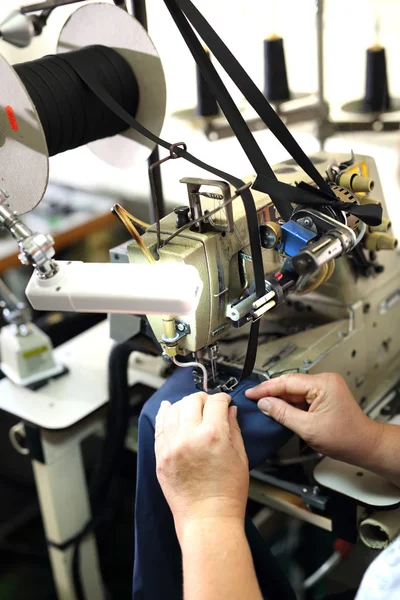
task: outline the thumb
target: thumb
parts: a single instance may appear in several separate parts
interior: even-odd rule
[[[257,405],[261,412],[274,419],[275,421],[288,428],[304,439],[306,436],[306,432],[310,430],[308,426],[311,415],[307,412],[295,407],[281,399],[273,397],[268,397],[260,400]]]

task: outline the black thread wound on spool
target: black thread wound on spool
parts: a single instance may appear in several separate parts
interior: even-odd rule
[[[363,108],[365,112],[385,112],[391,108],[386,62],[386,56],[384,47],[373,47],[367,49],[366,76],[366,81],[365,96],[363,104]]]
[[[290,94],[288,82],[283,39],[279,37],[269,38],[264,40],[264,94],[268,101],[273,102],[280,102],[290,100]]]
[[[37,60],[14,65],[15,70],[26,89],[36,109],[43,128],[50,156],[81,146],[93,141],[115,135],[126,130],[128,126],[92,92],[75,70],[74,65],[84,66],[126,111],[135,117],[139,102],[139,90],[137,80],[128,62],[117,52],[111,48],[98,45],[56,55],[46,56]]]
[[[197,95],[197,101],[196,114],[202,117],[213,117],[219,115],[219,106],[205,79],[201,73],[199,66],[196,64]],[[210,54],[206,49],[207,56],[211,60]]]

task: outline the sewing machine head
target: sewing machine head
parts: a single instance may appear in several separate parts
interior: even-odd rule
[[[321,153],[311,158],[317,169],[329,182],[341,202],[354,202],[360,205],[379,203],[383,206],[383,220],[380,226],[367,226],[355,216],[339,208],[298,205],[288,223],[281,220],[268,194],[252,190],[257,210],[265,278],[265,297],[256,301],[253,266],[251,261],[248,228],[242,199],[238,197],[230,201],[235,192],[227,183],[206,180],[182,179],[188,190],[189,206],[180,206],[160,221],[160,239],[157,250],[157,228],[153,224],[141,238],[147,247],[159,257],[160,263],[181,262],[196,266],[203,282],[203,292],[196,312],[186,317],[148,316],[154,333],[169,356],[193,354],[196,360],[208,368],[210,390],[218,385],[224,372],[231,374],[243,367],[250,323],[263,316],[255,372],[261,378],[276,376],[287,371],[320,372],[332,370],[341,372],[359,401],[369,397],[369,391],[389,369],[400,348],[390,332],[400,313],[400,272],[396,252],[376,252],[384,249],[395,250],[397,242],[390,232],[390,224],[375,163],[370,157]],[[294,185],[300,182],[312,183],[306,174],[291,160],[274,166],[274,171],[280,181]],[[128,248],[130,263],[146,261],[137,243],[133,242]]]

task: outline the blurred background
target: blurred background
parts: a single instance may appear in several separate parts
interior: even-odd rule
[[[263,90],[264,70],[263,40],[274,32],[284,39],[289,87],[294,92],[315,93],[317,84],[315,0],[265,0],[229,1],[197,0],[196,5],[213,26],[259,87]],[[325,52],[324,65],[326,98],[330,105],[332,119],[346,118],[341,109],[342,104],[363,96],[366,76],[366,49],[376,42],[376,18],[380,21],[379,42],[385,47],[391,95],[400,97],[400,71],[395,67],[399,49],[398,23],[400,18],[400,3],[396,0],[325,0]],[[177,112],[196,106],[196,71],[193,59],[162,1],[152,0],[147,3],[149,31],[163,63],[167,85],[167,116],[162,136],[170,142],[185,141],[190,151],[216,166],[241,176],[251,173],[251,167],[238,143],[230,137],[211,144],[198,129],[173,116]],[[125,172],[100,163],[85,147],[51,158],[50,179],[54,182],[82,187],[89,190],[120,195],[134,203],[134,214],[145,216],[148,205],[148,179],[145,165],[140,164]],[[397,185],[397,149],[400,137],[395,133],[338,133],[326,143],[326,150],[372,153],[377,161],[387,198],[395,213],[392,219],[400,215],[398,203],[391,200]],[[62,24],[77,5],[56,9],[40,37],[35,39],[28,49],[18,49],[2,43],[0,50],[11,63],[23,62],[55,51],[58,33]],[[175,160],[163,169],[164,192],[169,208],[185,201],[185,187],[179,184],[179,178],[197,174],[194,166]],[[287,154],[268,131],[262,131],[255,134],[271,164],[287,159]],[[320,149],[313,135],[313,123],[294,125],[291,130],[307,153]],[[223,74],[224,80],[239,106],[244,106],[242,95]],[[12,0],[1,0],[0,18],[17,4]]]
[[[58,257],[91,261],[108,261],[109,249],[127,240],[127,232],[110,213],[110,207],[117,201],[139,218],[148,220],[150,199],[147,162],[126,170],[119,170],[101,162],[84,147],[50,158],[50,186],[42,203],[24,219],[34,230],[54,232]],[[275,33],[284,39],[289,88],[295,93],[315,93],[317,88],[316,0],[195,0],[195,4],[233,52],[261,90],[264,85],[264,39]],[[349,120],[341,108],[344,103],[363,97],[366,77],[366,50],[377,43],[385,47],[390,92],[393,97],[400,96],[399,45],[400,1],[394,0],[325,0],[324,31],[324,63],[325,95],[333,121]],[[0,412],[0,599],[55,598],[29,460],[15,453],[8,442],[8,430],[16,420]],[[161,137],[173,143],[184,141],[190,152],[216,167],[242,177],[251,174],[252,168],[237,141],[232,136],[210,142],[196,122],[182,118],[182,114],[195,107],[197,100],[195,63],[161,0],[147,0],[148,29],[163,62],[167,86],[167,113]],[[116,493],[125,496],[125,510],[114,518],[112,529],[115,534],[111,539],[106,527],[99,533],[103,571],[114,596],[122,600],[130,597],[131,571],[133,557],[131,528],[133,505],[131,501],[135,475],[135,460],[130,452],[122,469]],[[327,151],[371,154],[376,160],[394,229],[400,235],[399,161],[400,132],[341,131],[339,124],[337,133],[325,141]],[[275,550],[295,578],[311,572],[331,553],[331,535],[304,524],[301,538],[307,539],[308,552],[299,552],[296,544],[298,523],[284,516],[287,539],[269,531]],[[80,4],[55,10],[41,36],[25,49],[18,49],[0,41],[0,51],[12,65],[55,52],[58,32],[67,18]],[[56,346],[96,323],[102,316],[36,313],[35,319],[50,336]],[[205,174],[181,159],[162,166],[162,181],[167,210],[186,203],[186,187],[178,182],[183,177]],[[0,275],[18,297],[23,298],[29,270],[18,264],[15,243],[0,231]],[[319,150],[314,121],[309,121],[290,126],[291,131],[305,151],[310,154]],[[287,159],[288,155],[268,130],[261,130],[254,133],[270,164]],[[0,20],[18,6],[16,0],[0,0]],[[242,94],[221,74],[238,105],[245,110]],[[86,455],[89,470],[98,449],[96,440],[91,440]],[[346,579],[351,572],[356,586],[363,572],[348,564]],[[318,587],[303,598],[323,598],[327,589]],[[23,526],[13,538],[9,534],[22,517]],[[254,502],[251,509],[256,515],[258,508]],[[161,158],[167,153],[161,148]]]

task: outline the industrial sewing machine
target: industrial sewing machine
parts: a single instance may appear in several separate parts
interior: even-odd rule
[[[256,299],[247,225],[243,204],[226,182],[186,178],[181,182],[188,187],[189,205],[178,207],[157,224],[150,226],[141,237],[141,243],[133,242],[126,247],[130,263],[145,266],[151,257],[157,258],[157,269],[164,278],[156,294],[161,298],[171,295],[180,279],[187,277],[186,271],[178,275],[183,265],[195,267],[200,276],[202,291],[197,300],[197,308],[186,316],[176,310],[172,316],[148,314],[149,323],[166,356],[179,365],[178,355],[191,357],[199,387],[206,390],[235,385],[244,361],[249,324],[263,317],[262,336],[253,373],[262,379],[288,372],[318,373],[328,371],[339,371],[364,409],[370,406],[383,382],[396,378],[400,348],[393,334],[400,320],[400,265],[396,251],[397,241],[389,232],[391,226],[374,161],[368,157],[354,155],[349,162],[348,157],[320,153],[312,158],[321,173],[332,173],[332,188],[343,201],[382,203],[383,209],[382,224],[375,227],[361,226],[359,220],[340,211],[334,215],[309,207],[297,206],[289,222],[282,222],[268,195],[253,191],[258,216],[265,277],[265,296],[260,301]],[[120,266],[60,265],[54,276],[44,279],[34,275],[27,289],[27,296],[35,308],[98,311],[107,308],[102,300],[103,274],[107,271],[114,281],[112,292],[115,308],[107,307],[112,312],[136,312],[126,301],[125,282],[118,278]],[[310,180],[301,169],[282,163],[274,169],[281,180],[290,183]],[[91,275],[95,267],[98,271],[98,284],[95,288],[92,278],[85,286],[82,281]],[[183,292],[180,288],[169,305],[171,309]],[[138,298],[139,290],[131,291]],[[146,311],[140,305],[137,312]]]
[[[353,217],[333,216],[310,207],[296,207],[290,222],[283,223],[268,196],[259,192],[253,192],[259,221],[266,289],[264,303],[256,302],[245,212],[240,197],[226,204],[232,193],[227,183],[189,179],[181,180],[188,187],[189,207],[180,207],[160,221],[160,241],[157,248],[157,226],[149,227],[142,238],[149,250],[159,253],[160,264],[185,263],[197,267],[203,283],[203,290],[197,310],[187,318],[178,315],[174,320],[152,315],[148,317],[155,336],[168,356],[191,355],[208,368],[207,382],[212,388],[219,384],[219,373],[232,373],[243,366],[249,322],[263,317],[263,339],[258,345],[255,373],[262,379],[293,371],[316,373],[335,370],[341,373],[359,402],[366,408],[373,400],[379,383],[391,377],[398,366],[400,348],[393,335],[400,318],[400,265],[396,251],[397,242],[390,232],[390,224],[375,163],[370,157],[354,156],[348,165],[348,156],[319,153],[313,160],[321,174],[331,173],[333,188],[338,197],[346,201],[378,202],[382,204],[384,217],[380,226],[366,229]],[[305,173],[289,161],[275,166],[274,171],[283,182],[310,181]],[[147,259],[136,242],[127,245],[130,263],[143,263]],[[374,261],[369,261],[361,247],[373,254]],[[203,220],[193,225],[190,221],[201,216]],[[355,247],[358,251],[357,258],[350,253]],[[225,207],[209,215],[225,202]]]
[[[240,189],[223,180],[184,178],[181,185],[187,187],[188,202],[153,224],[139,223],[144,233],[118,252],[118,264],[101,265],[56,261],[51,237],[28,230],[20,216],[39,202],[47,183],[46,145],[40,120],[27,93],[4,60],[0,66],[18,101],[19,133],[18,140],[12,114],[6,113],[11,126],[0,154],[17,147],[19,160],[2,163],[5,189],[0,194],[0,223],[12,233],[20,248],[22,261],[35,267],[26,294],[34,309],[112,313],[112,326],[129,314],[131,329],[122,326],[126,338],[145,331],[158,343],[162,354],[179,368],[192,368],[197,387],[207,391],[232,390],[250,363],[248,375],[259,381],[288,372],[319,373],[329,371],[340,372],[363,409],[375,419],[394,420],[399,412],[399,381],[400,343],[396,335],[400,322],[400,263],[374,159],[364,156],[321,153],[309,158],[331,194],[322,204],[311,201],[320,193],[310,176],[292,158],[275,166],[272,171],[288,192],[302,189],[311,202],[290,202],[290,217],[284,219],[277,210],[272,195],[257,190],[254,176],[247,177]],[[330,496],[344,495],[352,507],[352,530],[377,508],[394,508],[400,505],[400,493],[380,478],[365,474],[362,479],[346,465],[311,455],[311,471],[302,485],[258,471],[255,477],[298,493],[312,512],[327,513]],[[66,25],[60,37],[60,49],[100,43],[120,48],[126,32],[131,32],[130,17],[118,8],[98,5],[80,8]],[[154,61],[152,86],[146,86],[147,70],[140,71],[138,58],[142,47],[136,40],[125,43],[132,70],[139,69],[138,82],[145,87],[147,100],[162,86],[160,65]],[[145,102],[147,113],[139,106],[138,115],[158,133],[162,123],[162,107],[157,106],[156,116],[149,114],[151,102]],[[92,32],[93,13],[99,23],[105,23],[110,10],[118,11],[118,27]],[[367,224],[358,209],[367,206],[383,207],[383,219]],[[251,189],[257,220],[251,231],[242,196]],[[398,511],[383,540],[370,535],[369,543],[385,545],[400,529]],[[257,286],[254,244],[261,246],[263,285],[262,294]],[[35,178],[28,192],[29,170],[17,179],[21,163],[36,160]],[[291,447],[291,460],[304,461],[298,439]],[[101,158],[112,161],[108,141],[96,147]],[[120,136],[113,137],[114,149],[129,151]],[[8,108],[7,98],[0,96],[0,106]],[[142,151],[150,148],[133,140]],[[323,493],[313,483],[323,486]],[[36,144],[40,152],[31,149]]]
[[[400,325],[400,267],[396,240],[391,234],[391,225],[374,159],[365,156],[319,153],[311,158],[319,171],[329,180],[338,198],[363,203],[380,203],[383,208],[382,224],[368,228],[350,215],[336,214],[298,206],[288,222],[282,222],[268,195],[253,191],[257,210],[265,276],[265,296],[262,302],[255,300],[252,265],[244,209],[240,197],[226,203],[233,193],[225,182],[182,179],[188,190],[189,206],[179,206],[156,226],[149,227],[142,238],[148,249],[158,254],[161,264],[182,263],[196,266],[203,282],[203,291],[196,311],[188,316],[179,315],[175,317],[148,316],[149,323],[165,354],[181,367],[189,366],[200,389],[229,391],[237,382],[245,363],[250,323],[262,319],[253,376],[259,381],[291,372],[311,373],[336,372],[341,374],[364,411],[376,420],[398,422],[400,349],[396,333]],[[400,529],[397,513],[380,513],[369,518],[372,509],[399,506],[399,492],[380,478],[333,460],[305,454],[297,439],[273,464],[279,468],[253,471],[253,478],[298,494],[312,511],[331,515],[342,536],[354,541],[358,531],[365,543],[372,547],[384,547]],[[291,184],[310,181],[306,174],[290,160],[274,166],[278,179]],[[353,527],[344,526],[343,504],[337,510],[328,491],[347,499],[355,512],[359,502],[371,510],[360,509],[352,517]],[[142,263],[146,258],[136,241],[127,245],[128,261]],[[279,465],[306,464],[310,463],[298,482]],[[191,357],[187,363],[176,359],[177,355]],[[324,492],[310,482],[325,487]]]
[[[147,287],[146,303],[157,297],[157,314],[148,314],[147,319],[165,357],[180,368],[190,367],[199,389],[210,391],[233,389],[239,380],[245,361],[251,323],[262,320],[255,364],[251,376],[259,381],[290,372],[314,373],[339,372],[364,410],[376,419],[387,421],[395,419],[399,411],[399,375],[400,347],[395,333],[400,325],[400,265],[375,162],[369,157],[320,153],[311,158],[321,173],[329,179],[338,199],[362,204],[379,202],[383,208],[382,224],[368,227],[344,211],[323,211],[310,207],[296,206],[290,221],[284,222],[276,211],[268,195],[253,191],[257,210],[265,278],[265,295],[261,301],[256,299],[247,225],[242,201],[226,182],[186,178],[181,181],[188,188],[189,204],[178,207],[158,223],[148,227],[139,240],[127,244],[125,260],[133,264],[121,265],[121,247],[118,251],[118,265],[95,265],[55,263],[58,272],[44,280],[34,274],[27,289],[27,296],[34,307],[44,309],[94,311],[107,309],[114,313],[134,311],[130,303],[134,301],[139,313],[146,312],[136,286],[127,297],[126,284],[118,275],[124,265],[124,276],[134,272],[134,266],[143,269],[143,282],[157,268],[156,287],[150,294]],[[358,469],[310,454],[315,472],[310,476],[324,487],[348,496],[352,501],[360,500],[376,508],[394,507],[400,503],[400,494],[389,484],[374,475],[366,490],[353,484]],[[309,485],[310,472],[299,486],[268,472],[255,471],[254,477],[300,494],[312,510],[326,511],[330,496]],[[194,278],[195,293],[189,306],[184,304],[186,314],[162,314],[168,300],[170,308],[184,297],[191,285],[178,287],[191,273],[190,267],[200,275],[200,282]],[[274,172],[285,182],[309,182],[307,175],[290,161],[274,166]],[[385,544],[399,527],[398,518],[380,543],[378,532],[368,527],[367,544]],[[290,446],[291,459],[303,463],[304,457],[298,441]],[[113,280],[112,290],[104,292],[104,274],[107,270],[108,281]],[[122,315],[113,314],[113,328]],[[124,336],[136,333],[126,329],[124,320]],[[135,323],[136,332],[144,329]],[[157,258],[157,265],[147,264]],[[354,531],[347,534],[354,540]]]

